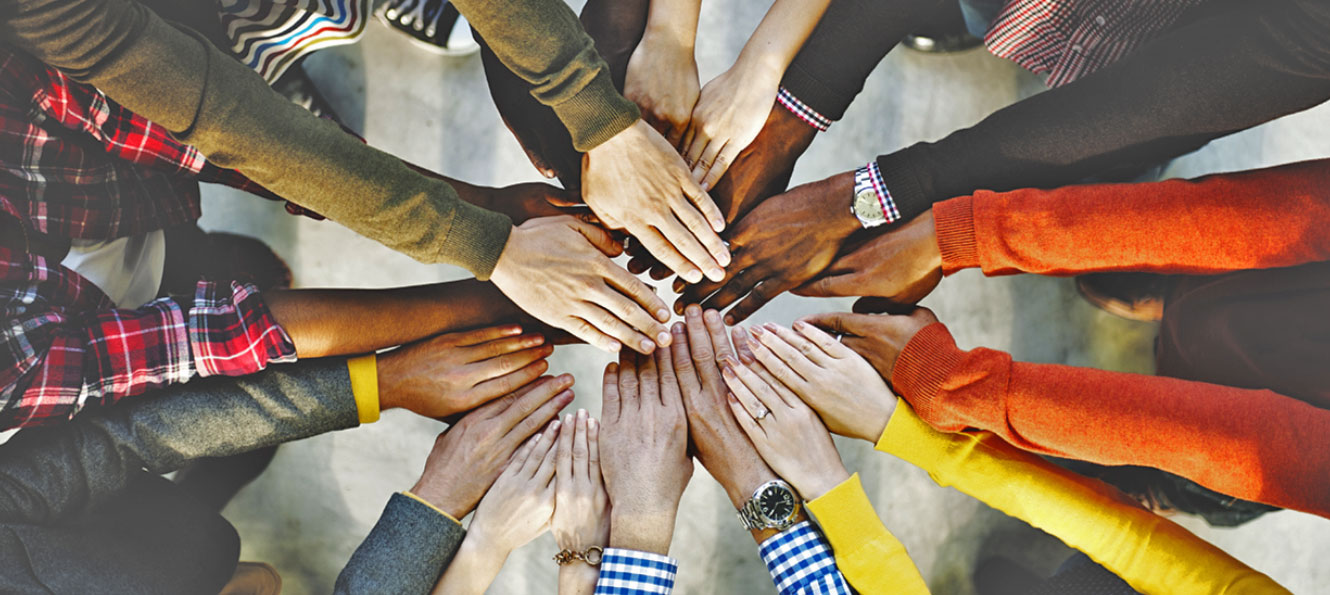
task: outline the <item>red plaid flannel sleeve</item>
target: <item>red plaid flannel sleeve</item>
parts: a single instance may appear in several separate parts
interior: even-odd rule
[[[237,376],[258,372],[270,364],[296,360],[294,344],[274,319],[254,286],[199,282],[191,304],[163,298],[132,310],[116,309],[96,287],[72,271],[52,264],[42,258],[0,246],[0,310],[5,318],[0,341],[0,429],[54,423],[70,419],[86,406],[102,406],[161,387],[185,382],[196,376]]]

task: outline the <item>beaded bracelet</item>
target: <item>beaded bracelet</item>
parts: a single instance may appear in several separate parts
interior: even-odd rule
[[[553,559],[557,564],[561,566],[577,561],[581,561],[593,566],[599,565],[601,561],[603,550],[600,546],[591,546],[584,552],[578,552],[565,549],[554,556]]]

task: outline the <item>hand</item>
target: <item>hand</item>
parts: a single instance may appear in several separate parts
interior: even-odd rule
[[[896,405],[896,399],[875,368],[851,349],[812,325],[800,321],[795,323],[793,330],[771,324],[752,328],[753,336],[736,329],[750,350],[740,358],[751,368],[765,370],[816,411],[827,426],[833,433],[874,442],[881,437]]]
[[[932,210],[925,213],[895,230],[876,236],[847,254],[839,257],[818,277],[791,292],[795,294],[808,297],[868,296],[884,298],[896,304],[914,304],[928,295],[942,280],[942,259],[936,235]]]
[[[404,408],[425,417],[440,418],[470,409],[516,390],[535,380],[549,368],[546,359],[554,350],[540,334],[523,334],[520,325],[502,326],[440,335],[390,352],[377,359],[377,371],[381,409]]]
[[[572,414],[565,417],[557,457],[557,493],[552,528],[557,547],[582,553],[591,546],[608,546],[610,532],[609,501],[601,473],[599,451],[599,423],[590,417],[585,410],[579,410],[575,418]]]
[[[629,59],[623,95],[639,106],[646,121],[664,136],[673,147],[680,147],[700,91],[699,80],[693,46],[676,40],[678,36],[654,33],[649,28]]]
[[[559,411],[573,400],[572,376],[565,375],[554,378],[545,378],[501,399],[489,403],[468,414],[437,438],[425,465],[425,470],[411,492],[457,519],[461,519],[473,509],[507,465],[520,445],[557,416]]]
[[[786,190],[796,161],[812,142],[818,130],[802,121],[787,109],[774,103],[761,132],[738,156],[728,171],[709,193],[721,210],[727,223],[732,223],[749,212],[762,201]],[[660,280],[672,275],[670,270],[651,257],[647,251],[640,248],[640,243],[630,242],[624,246],[631,259],[626,266],[631,273],[638,274],[649,271],[652,279]]]
[[[570,215],[589,223],[599,223],[593,214],[581,201],[580,195],[576,191],[565,190],[549,184],[536,182],[516,184],[504,187],[488,189],[487,193],[488,199],[484,206],[490,210],[506,214],[518,225],[532,219],[565,215]]]
[[[621,345],[649,354],[659,345],[669,345],[670,335],[663,322],[669,319],[668,309],[651,288],[609,259],[623,251],[605,230],[566,216],[530,220],[513,230],[490,279],[518,306],[543,322],[568,331],[580,339],[613,353],[618,352]]]
[[[644,121],[639,121],[588,152],[583,162],[583,194],[585,202],[608,227],[624,230],[644,243],[653,256],[691,282],[700,282],[704,275],[717,281],[724,278],[723,267],[730,263],[729,253],[717,233],[725,228],[725,223],[719,211],[708,195],[691,179],[683,161],[665,139]]]
[[[795,395],[778,383],[773,385],[744,365],[725,365],[723,376],[732,393],[728,401],[733,414],[768,464],[795,487],[805,500],[815,500],[850,477],[835,447],[830,434],[815,413]]]
[[[491,552],[503,558],[513,551],[538,537],[548,529],[555,507],[555,471],[556,445],[562,426],[566,433],[572,433],[572,429],[562,425],[556,420],[547,430],[533,437],[518,451],[481,500],[468,530],[468,539],[474,535],[489,547]]]
[[[692,473],[692,462],[687,453],[688,428],[670,351],[662,348],[652,356],[640,356],[627,352],[621,353],[619,365],[609,363],[604,374],[603,441],[600,449],[602,470],[611,505],[611,546],[666,555],[671,540],[679,501]]]
[[[805,323],[822,328],[833,334],[844,335],[839,341],[862,356],[877,370],[881,377],[890,383],[896,362],[900,353],[920,330],[939,321],[928,308],[917,308],[908,315],[829,313],[811,315],[800,319]]]
[[[764,201],[738,223],[729,234],[735,257],[729,269],[730,275],[724,283],[706,283],[684,289],[682,282],[676,281],[675,290],[684,292],[675,303],[676,313],[688,304],[701,302],[704,308],[723,309],[743,298],[725,317],[726,324],[734,324],[743,320],[781,293],[799,286],[821,273],[834,259],[845,239],[862,227],[849,208],[853,187],[853,171],[821,181],[803,185]]]
[[[715,310],[703,311],[693,304],[685,310],[686,325],[677,323],[673,327],[672,357],[688,421],[689,431],[697,458],[707,470],[724,488],[736,508],[748,500],[759,486],[777,477],[764,461],[752,443],[729,412],[725,400],[728,393],[717,362],[735,360],[719,315]]]
[[[706,84],[700,94],[685,136],[683,154],[692,171],[693,178],[705,188],[713,188],[736,158],[759,135],[775,100],[783,72],[777,69],[752,67],[737,61],[734,66]]]

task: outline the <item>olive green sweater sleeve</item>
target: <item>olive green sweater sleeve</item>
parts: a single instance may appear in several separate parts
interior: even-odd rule
[[[134,0],[0,0],[0,38],[81,80],[93,84],[122,105],[169,129],[182,141],[197,147],[217,166],[236,169],[273,192],[323,214],[357,232],[424,262],[462,265],[483,280],[489,276],[507,240],[512,222],[505,216],[464,203],[450,185],[415,173],[397,158],[367,146],[332,123],[318,118],[272,91],[259,76],[188,29],[177,29]]]
[[[486,41],[500,61],[515,74],[533,86],[531,93],[540,102],[552,108],[569,132],[574,146],[579,151],[588,151],[634,123],[641,117],[637,106],[622,96],[613,85],[609,69],[573,11],[561,0],[453,0],[454,4]]]

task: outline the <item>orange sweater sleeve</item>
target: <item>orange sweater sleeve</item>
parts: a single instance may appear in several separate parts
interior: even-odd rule
[[[1080,185],[1047,190],[1027,189],[1001,193],[984,191],[936,204],[933,208],[944,273],[950,274],[963,268],[979,267],[988,275],[1027,273],[1062,275],[1121,270],[1170,273],[1203,274],[1248,269],[1284,267],[1330,259],[1330,161],[1325,159],[1238,173],[1214,175],[1193,180],[1171,180],[1153,183]]]
[[[936,322],[917,333],[901,353],[893,372],[893,385],[923,419],[938,430],[952,432],[972,428],[991,431],[1013,445],[1028,451],[1113,465],[1134,464],[1164,469],[1228,495],[1330,517],[1330,490],[1325,490],[1325,477],[1330,476],[1330,412],[1267,390],[1250,390],[1169,378],[1054,365],[1013,362],[1009,354],[988,349],[960,350],[945,326]]]

